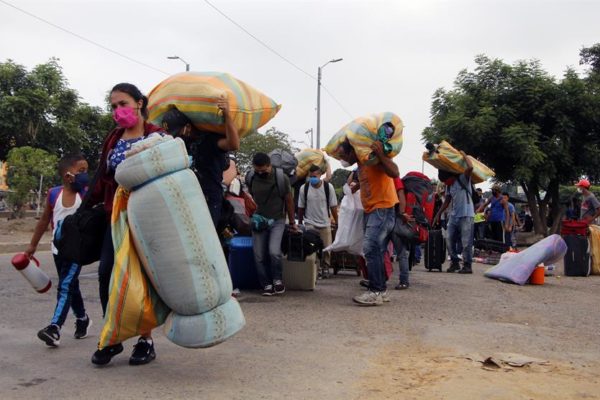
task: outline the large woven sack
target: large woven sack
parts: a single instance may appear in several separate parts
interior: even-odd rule
[[[442,141],[436,148],[436,150],[432,152],[427,151],[423,153],[422,159],[437,169],[443,170],[454,173],[459,174],[463,173],[467,167],[462,155],[458,150],[453,147],[446,141]],[[486,181],[495,176],[495,172],[484,164],[479,161],[472,156],[468,156],[473,165],[473,171],[471,177],[472,182],[476,184]]]
[[[592,261],[591,272],[592,275],[600,275],[600,226],[596,225],[589,225],[590,241],[590,248]]]
[[[295,157],[298,161],[298,165],[296,169],[296,175],[300,178],[304,178],[309,174],[309,170],[312,165],[315,165],[319,167],[323,173],[326,172],[328,164],[324,152],[321,150],[308,148],[296,153]]]
[[[403,129],[403,122],[398,116],[390,112],[384,112],[358,118],[346,125],[334,135],[324,149],[329,155],[340,160],[341,144],[347,139],[354,149],[360,163],[367,165],[372,165],[378,163],[378,158],[372,153],[371,146],[375,140],[379,140],[378,131],[381,126],[387,123],[393,127],[393,131],[391,137],[387,138],[384,144],[384,149],[387,147],[386,155],[391,158],[395,157],[400,151],[402,147],[403,141],[402,133]]]
[[[205,347],[213,345],[236,333],[245,323],[242,312],[236,300],[231,297],[232,285],[227,264],[204,197],[195,175],[188,167],[189,161],[183,140],[164,137],[136,154],[130,155],[118,166],[115,178],[122,186],[132,189],[127,208],[129,224],[136,250],[148,277],[159,296],[174,313],[170,318],[177,321],[177,329],[173,330],[171,325],[165,327],[168,336],[174,343],[188,347]],[[213,331],[199,330],[200,322],[207,319],[213,321],[224,319],[223,323],[212,325]],[[144,141],[134,147],[133,153],[144,146]]]
[[[225,133],[223,117],[216,105],[218,99],[224,96],[228,101],[231,115],[241,137],[255,131],[274,117],[281,107],[275,101],[251,86],[226,73],[214,72],[184,72],[167,78],[152,89],[148,96],[149,121],[161,126],[163,114],[171,108],[175,107],[189,118],[199,130],[220,133]]]
[[[508,256],[502,257],[500,263],[489,269],[484,274],[486,277],[514,283],[521,285],[525,284],[534,270],[539,264],[544,263],[545,265],[554,264],[563,258],[567,250],[567,245],[560,235],[554,234],[540,241],[521,252]]]

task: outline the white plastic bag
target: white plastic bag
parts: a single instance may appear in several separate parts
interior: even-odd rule
[[[343,188],[344,196],[340,204],[340,209],[338,219],[338,227],[335,240],[331,245],[324,249],[324,251],[345,251],[351,254],[363,256],[363,246],[364,228],[363,224],[364,212],[360,197],[360,190],[352,194],[350,187],[346,184]]]

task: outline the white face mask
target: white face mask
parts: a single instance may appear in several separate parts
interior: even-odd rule
[[[342,167],[346,168],[351,166],[351,164],[344,160],[340,160],[340,164],[341,162]]]
[[[577,189],[578,194],[579,193],[583,193],[583,189],[579,187]]]

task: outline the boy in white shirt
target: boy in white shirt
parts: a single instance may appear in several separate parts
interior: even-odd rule
[[[75,213],[82,201],[83,194],[89,182],[88,173],[88,163],[82,155],[69,155],[62,158],[58,164],[58,171],[62,179],[63,185],[52,188],[48,191],[47,202],[43,213],[35,229],[29,246],[25,252],[30,258],[34,255],[40,240],[47,228],[51,224],[54,236],[58,223],[68,216]],[[69,309],[72,309],[76,317],[74,338],[79,339],[85,338],[92,323],[85,310],[79,286],[78,277],[82,266],[61,258],[53,243],[52,250],[59,280],[57,288],[57,299],[54,314],[49,325],[38,332],[38,338],[51,347],[57,347],[60,343],[60,330],[66,319]]]

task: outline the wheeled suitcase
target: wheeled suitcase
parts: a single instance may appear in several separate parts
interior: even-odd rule
[[[564,257],[564,274],[567,276],[589,276],[591,271],[591,261],[589,248],[589,244],[587,236],[577,235],[565,235],[563,238],[567,245],[567,252]]]
[[[424,261],[425,269],[426,267],[429,271],[436,269],[442,272],[442,266],[445,260],[446,256],[446,245],[441,230],[430,230],[429,233],[428,239],[425,244]]]
[[[229,269],[232,281],[233,288],[251,290],[261,288],[258,278],[253,253],[253,244],[252,237],[240,236],[236,236],[231,239],[229,251]]]
[[[282,269],[283,281],[287,289],[292,290],[314,290],[317,278],[317,258],[315,253],[305,257],[304,261],[294,261],[287,258],[283,258]]]
[[[304,234],[301,232],[289,232],[287,236],[288,240],[287,259],[291,261],[303,262],[305,260],[306,256],[304,248]]]

